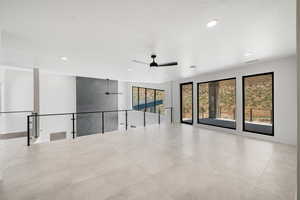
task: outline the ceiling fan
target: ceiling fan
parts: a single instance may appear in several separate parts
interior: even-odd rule
[[[151,67],[162,67],[175,66],[179,64],[176,62],[172,62],[159,64],[155,62],[156,55],[154,54],[151,55],[152,61],[151,63],[148,63],[136,60],[131,60],[136,63],[149,65]]]

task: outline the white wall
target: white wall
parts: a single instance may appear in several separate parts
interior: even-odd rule
[[[76,82],[75,77],[52,74],[41,71],[40,74],[40,113],[53,113],[72,112],[76,112]],[[1,66],[0,75],[1,111],[33,110],[33,74],[32,70],[22,70],[13,68],[6,66]],[[37,141],[49,141],[49,133],[53,132],[66,131],[71,132],[72,123],[69,116],[67,117],[41,117],[41,122],[40,126],[41,132],[41,138]],[[0,114],[0,133],[6,133],[27,131],[27,125],[26,116],[31,113],[24,113],[20,114]]]
[[[76,112],[76,78],[72,76],[66,76],[47,73],[40,71],[40,114],[49,113],[69,113]],[[40,117],[40,137],[38,141],[39,142],[49,141],[49,134],[55,132],[63,132],[67,131],[67,136],[71,137],[72,126],[71,115],[66,116]]]
[[[10,69],[2,65],[1,72],[0,84],[1,96],[1,112],[8,111],[28,111],[33,110],[33,75],[31,70],[18,70]],[[0,133],[21,132],[27,130],[26,121],[26,116],[30,113],[23,113],[19,114],[0,114]]]
[[[231,70],[220,71],[213,73],[205,74],[190,78],[177,81],[173,84],[173,94],[174,115],[176,122],[180,122],[180,94],[179,83],[194,81],[194,125],[216,130],[220,130],[237,134],[241,134],[247,136],[290,144],[297,144],[297,76],[296,59],[295,55],[290,57],[284,58],[266,62],[251,64],[230,69]],[[242,76],[261,73],[265,73],[266,72],[274,72],[274,137],[261,135],[242,131]],[[236,131],[232,130],[202,125],[197,125],[197,83],[206,81],[230,78],[236,77],[236,105],[237,119],[236,117],[237,127]]]

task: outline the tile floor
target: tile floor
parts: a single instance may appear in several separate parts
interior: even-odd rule
[[[110,200],[140,200],[144,199],[151,200],[271,200],[294,200],[296,185],[296,147],[252,139],[235,135],[221,133],[187,125],[153,125],[146,128],[132,129],[126,132],[118,132],[88,136],[70,140],[59,141],[49,144],[43,144],[33,145],[29,148],[24,145],[25,141],[18,140],[8,143],[2,143],[0,149],[0,169],[2,176],[0,183],[0,200],[90,200],[97,199]]]

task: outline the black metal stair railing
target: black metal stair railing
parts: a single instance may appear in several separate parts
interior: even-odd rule
[[[76,137],[75,124],[78,116],[84,114],[97,114],[97,113],[101,114],[101,131],[103,135],[105,131],[105,115],[106,113],[110,113],[117,112],[117,113],[124,112],[125,114],[125,129],[127,132],[128,128],[128,112],[130,112],[134,111],[139,112],[136,110],[130,110],[126,109],[128,110],[120,110],[100,111],[81,112],[65,113],[59,113],[43,114],[31,113],[33,114],[27,116],[27,146],[30,146],[31,135],[30,132],[30,125],[33,120],[34,120],[36,124],[38,120],[42,117],[53,116],[69,116],[71,117],[72,125],[72,129],[71,134],[72,132],[72,138],[75,139]],[[164,109],[166,110],[170,110],[170,122],[173,123],[173,109],[172,107],[168,107]],[[157,114],[157,121],[159,125],[161,122],[161,112],[160,110],[156,113],[151,113],[153,114]],[[144,110],[143,113],[143,125],[145,128],[146,124],[146,110]],[[38,131],[39,130],[35,130],[36,135]]]

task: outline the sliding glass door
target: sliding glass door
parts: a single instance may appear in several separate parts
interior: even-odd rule
[[[243,130],[250,132],[274,136],[274,96],[273,77],[273,73],[264,73],[266,74],[261,74],[246,76],[243,77]]]
[[[180,84],[180,103],[181,113],[180,111],[181,117],[181,123],[192,124],[193,124],[193,82],[188,82],[190,83],[184,83]]]
[[[198,83],[198,97],[197,95],[198,103],[198,123],[208,125],[221,127],[225,128],[236,129],[235,111],[236,105],[235,101],[236,95],[236,81],[235,77],[230,79],[211,81],[202,83]]]

